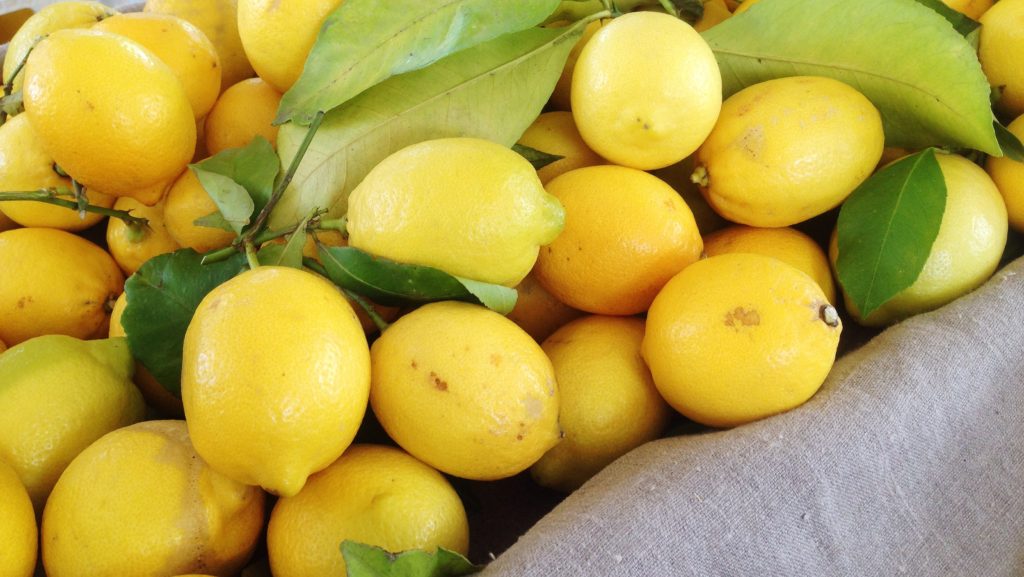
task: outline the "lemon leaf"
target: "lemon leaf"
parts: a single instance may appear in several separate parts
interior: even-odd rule
[[[279,160],[272,145],[262,136],[257,136],[245,147],[225,150],[198,163],[190,165],[203,187],[214,201],[225,220],[237,234],[251,222],[253,216],[261,210],[270,199],[280,168]]]
[[[319,251],[322,263],[329,279],[340,287],[366,297],[379,304],[393,306],[451,300],[459,300],[482,304],[502,314],[509,312],[515,305],[517,293],[512,288],[459,278],[436,268],[402,263],[371,255],[353,247],[332,247],[320,246]]]
[[[185,332],[200,301],[212,289],[248,268],[244,256],[238,253],[219,263],[201,265],[201,255],[190,249],[183,249],[172,253],[159,255],[149,260],[126,281],[127,304],[121,319],[132,355],[170,392],[180,397],[180,378],[182,367],[182,351]]]
[[[539,170],[552,163],[564,158],[564,156],[543,152],[527,146],[518,143],[512,146],[512,150],[519,154],[529,161],[535,170]]]
[[[917,2],[933,10],[945,18],[954,28],[957,32],[966,37],[969,37],[980,28],[981,24],[960,12],[948,6],[940,0],[914,0]]]
[[[914,0],[813,0],[763,0],[746,11],[702,33],[716,55],[722,73],[724,94],[728,96],[747,86],[769,79],[798,75],[827,76],[851,85],[870,99],[882,115],[888,145],[912,148],[945,145],[973,148],[992,154],[1001,154],[993,128],[989,86],[972,45],[939,14]]]
[[[389,77],[425,67],[448,55],[508,33],[522,30],[540,24],[559,4],[559,0],[394,0],[384,3],[374,0],[347,0],[332,12],[324,23],[306,61],[301,75],[295,84],[283,97],[275,124],[292,121],[307,126],[318,111],[329,111]]]
[[[562,29],[531,29],[503,36],[449,56],[424,69],[394,77],[375,86],[327,114],[312,141],[290,185],[271,216],[271,227],[283,227],[295,223],[316,207],[328,207],[328,217],[340,216],[346,213],[348,194],[378,162],[401,148],[427,139],[458,136],[477,137],[512,146],[538,115],[552,92],[570,50],[582,33],[585,23]],[[278,150],[286,165],[295,154],[306,132],[303,127],[288,124],[281,127],[278,137]]]
[[[1024,145],[1018,137],[1008,129],[997,121],[995,121],[994,126],[995,132],[1004,156],[1009,158],[1018,162],[1024,162]]]
[[[461,555],[439,546],[435,554],[422,550],[412,550],[399,553],[391,553],[379,547],[364,544],[345,539],[341,545],[341,551],[346,563],[347,577],[460,577],[477,573],[482,570],[482,566],[474,565]]]
[[[190,165],[204,189],[218,207],[218,211],[222,218],[237,235],[250,223],[255,204],[246,189],[229,177],[215,172],[208,171],[197,165]]]
[[[303,265],[303,250],[305,246],[307,237],[306,228],[310,217],[306,217],[298,226],[294,232],[289,235],[287,241],[283,244],[278,243],[266,245],[259,250],[257,258],[262,265],[283,266],[301,269]]]
[[[879,171],[859,186],[842,205],[838,220],[838,255],[836,265],[838,279],[846,294],[865,318],[899,293],[913,284],[923,269],[939,231],[946,203],[946,186],[934,149],[930,148],[900,160]]]
[[[219,210],[193,220],[193,225],[224,230],[232,233],[234,230],[232,226],[222,215]]]

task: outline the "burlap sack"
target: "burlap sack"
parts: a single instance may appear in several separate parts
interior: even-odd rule
[[[618,460],[553,510],[483,572],[486,577],[633,575],[637,576],[871,576],[880,575],[1000,577],[1024,575],[1024,259],[1017,259],[976,292],[941,309],[898,324],[839,361],[821,391],[805,405],[789,413],[727,431],[664,439],[646,445]]]

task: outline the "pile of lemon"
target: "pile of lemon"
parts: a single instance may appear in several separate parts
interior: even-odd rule
[[[636,12],[592,23],[570,56],[550,104],[520,139],[523,145],[562,157],[539,170],[509,148],[471,137],[428,140],[397,151],[374,168],[349,198],[347,238],[328,238],[395,261],[434,267],[460,277],[517,288],[520,301],[507,317],[475,304],[447,301],[387,312],[393,323],[377,337],[338,288],[313,271],[262,265],[225,282],[202,299],[184,339],[181,400],[164,390],[129,352],[120,322],[125,278],[153,257],[188,247],[202,253],[231,245],[234,234],[195,223],[218,209],[187,164],[262,137],[274,143],[277,103],[298,77],[318,29],[340,0],[150,0],[142,13],[122,14],[94,1],[56,3],[31,17],[9,44],[3,69],[6,94],[21,93],[23,110],[0,125],[0,193],[54,190],[71,205],[80,186],[94,212],[38,202],[0,201],[0,351],[0,441],[0,575],[32,576],[39,555],[47,575],[233,575],[241,571],[263,539],[274,576],[345,575],[339,544],[347,538],[395,550],[444,548],[468,552],[467,514],[446,476],[492,481],[529,470],[538,484],[571,492],[617,457],[663,434],[675,412],[709,427],[735,427],[797,407],[814,395],[832,368],[842,327],[829,255],[812,237],[792,227],[833,209],[897,151],[885,150],[881,116],[869,100],[846,84],[822,77],[791,77],[756,84],[724,100],[716,58],[698,32],[729,16],[734,3],[711,0],[695,27],[659,11]],[[985,169],[956,154],[938,156],[949,196],[939,235],[918,282],[866,318],[846,307],[859,324],[884,325],[942,305],[982,284],[999,265],[1009,225],[1024,231],[1024,163],[992,158]],[[1024,114],[1024,71],[1008,55],[1023,50],[1024,0],[958,3],[984,24],[980,55],[991,80],[1003,88],[1002,114]],[[352,444],[369,408],[397,446]],[[145,228],[108,218],[104,247],[94,241],[106,208],[148,219]],[[1024,138],[1024,118],[1009,127]]]

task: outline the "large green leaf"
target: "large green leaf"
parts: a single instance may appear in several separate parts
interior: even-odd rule
[[[346,212],[348,194],[378,162],[399,149],[428,139],[457,136],[479,137],[512,146],[538,115],[552,92],[570,50],[582,33],[582,24],[563,29],[531,29],[501,37],[449,56],[424,69],[394,77],[364,92],[327,115],[315,136],[290,186],[271,216],[271,227],[282,227],[294,224],[316,207],[326,207],[333,218]],[[289,124],[282,127],[277,138],[280,156],[288,165],[305,135],[306,128]]]
[[[440,546],[434,554],[423,550],[411,550],[399,553],[391,553],[379,547],[364,544],[349,540],[344,540],[340,547],[346,566],[347,577],[461,577],[479,572],[484,568],[473,564],[460,554]]]
[[[889,145],[919,148],[937,144],[971,148],[998,155],[1000,150],[993,128],[988,84],[972,46],[944,17],[914,0],[763,0],[742,14],[731,18],[703,33],[715,53],[722,73],[724,94],[728,96],[747,86],[773,78],[798,75],[828,76],[844,82],[865,94],[881,112]]]
[[[346,0],[327,18],[308,57],[302,74],[296,83],[283,97],[275,123],[292,121],[307,126],[318,111],[329,111],[389,77],[422,68],[448,55],[508,33],[522,30],[537,25],[557,7],[559,0],[392,0],[383,3],[378,0]]]

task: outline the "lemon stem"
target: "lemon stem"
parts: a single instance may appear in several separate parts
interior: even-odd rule
[[[283,237],[293,233],[299,228],[300,223],[285,228],[272,230],[267,230],[255,237],[252,241],[253,246],[261,246],[263,243]],[[232,245],[206,253],[203,257],[202,264],[210,264],[222,261],[232,256],[239,248],[233,243]],[[343,219],[319,221],[319,215],[327,211],[318,208],[317,214],[310,218],[306,227],[306,231],[311,231],[332,229],[336,227],[326,227],[325,224],[334,223]]]
[[[3,97],[8,97],[12,94],[15,80],[24,67],[30,54],[31,54],[37,43],[43,38],[39,38],[34,44],[30,46],[25,55],[17,64],[14,68],[10,76],[3,86]],[[0,110],[0,126],[7,120],[8,115],[5,110]]]
[[[246,258],[248,263],[249,267],[254,270],[261,266],[258,260],[254,244],[250,241],[246,241],[244,245]]]
[[[690,181],[706,189],[709,185],[709,175],[706,166],[697,166],[690,177]]]
[[[107,208],[86,203],[83,207],[76,201],[58,198],[59,191],[55,189],[42,189],[35,191],[18,191],[0,192],[0,202],[21,201],[30,201],[41,202],[71,209],[94,213],[120,219],[131,227],[148,227],[148,219],[132,216],[129,211],[124,211]]]
[[[89,203],[83,187],[78,181],[71,179],[71,183],[78,209],[80,219],[84,219],[86,211],[84,209]]]
[[[347,216],[343,216],[337,219],[322,220],[317,228],[320,230],[333,230],[337,231],[347,238],[348,237],[347,224]]]

